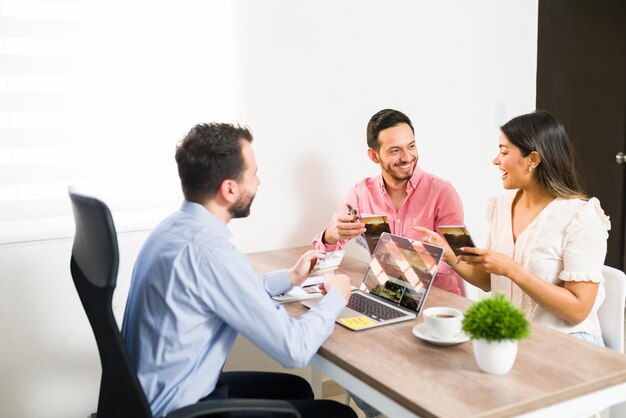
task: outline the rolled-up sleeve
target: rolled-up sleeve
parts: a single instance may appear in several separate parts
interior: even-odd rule
[[[579,209],[566,229],[565,246],[563,257],[563,271],[559,274],[559,278],[564,281],[581,281],[604,282],[602,270],[607,250],[608,229],[610,229],[610,224],[599,205],[598,199],[592,199]]]
[[[201,297],[208,309],[217,315],[232,328],[241,334],[284,367],[300,368],[306,366],[325,339],[329,337],[334,328],[334,320],[345,304],[343,297],[336,291],[329,292],[317,307],[297,318],[291,317],[281,305],[276,305],[268,295],[263,282],[253,270],[246,257],[236,251],[215,250],[206,254],[200,271],[205,272],[206,286],[200,287],[207,290]],[[267,280],[272,281],[286,275],[286,271],[265,274]]]

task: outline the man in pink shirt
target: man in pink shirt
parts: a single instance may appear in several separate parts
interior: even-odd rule
[[[330,251],[341,249],[347,241],[357,237],[365,231],[364,224],[356,221],[359,216],[349,213],[349,206],[356,209],[358,213],[387,215],[391,233],[419,240],[421,234],[412,228],[419,225],[435,231],[438,225],[464,224],[464,216],[462,203],[458,194],[450,183],[422,170],[417,164],[419,155],[416,146],[413,126],[409,118],[401,112],[393,109],[384,109],[372,116],[367,127],[368,157],[381,167],[381,175],[364,179],[351,188],[333,216],[329,225],[313,239],[313,247]],[[463,294],[463,281],[446,263],[441,263],[433,285],[456,294]]]

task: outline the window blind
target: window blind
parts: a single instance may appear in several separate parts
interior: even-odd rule
[[[104,199],[112,210],[118,231],[150,229],[166,214],[177,208],[182,198],[174,158],[175,145],[195,123],[232,120],[234,112],[234,77],[232,23],[227,1],[148,1],[56,0],[34,1],[0,0],[0,244],[72,236],[74,226],[67,191],[69,185]]]

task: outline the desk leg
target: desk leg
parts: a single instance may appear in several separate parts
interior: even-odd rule
[[[610,418],[613,418],[626,417],[626,402],[624,402],[610,407]]]
[[[321,372],[310,365],[309,364],[306,368],[307,379],[311,386],[314,394],[315,399],[322,399],[323,397],[322,383]]]
[[[361,398],[366,400],[371,405],[387,416],[395,418],[418,418],[418,416],[393,400],[379,392],[373,388],[331,362],[317,354],[312,357],[311,364],[318,370],[318,374],[322,373],[332,379],[337,383]]]

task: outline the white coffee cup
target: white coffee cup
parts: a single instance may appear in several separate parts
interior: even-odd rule
[[[446,307],[432,307],[423,311],[424,322],[429,333],[432,337],[443,340],[448,340],[454,337],[461,332],[462,327],[463,313],[457,309]]]

